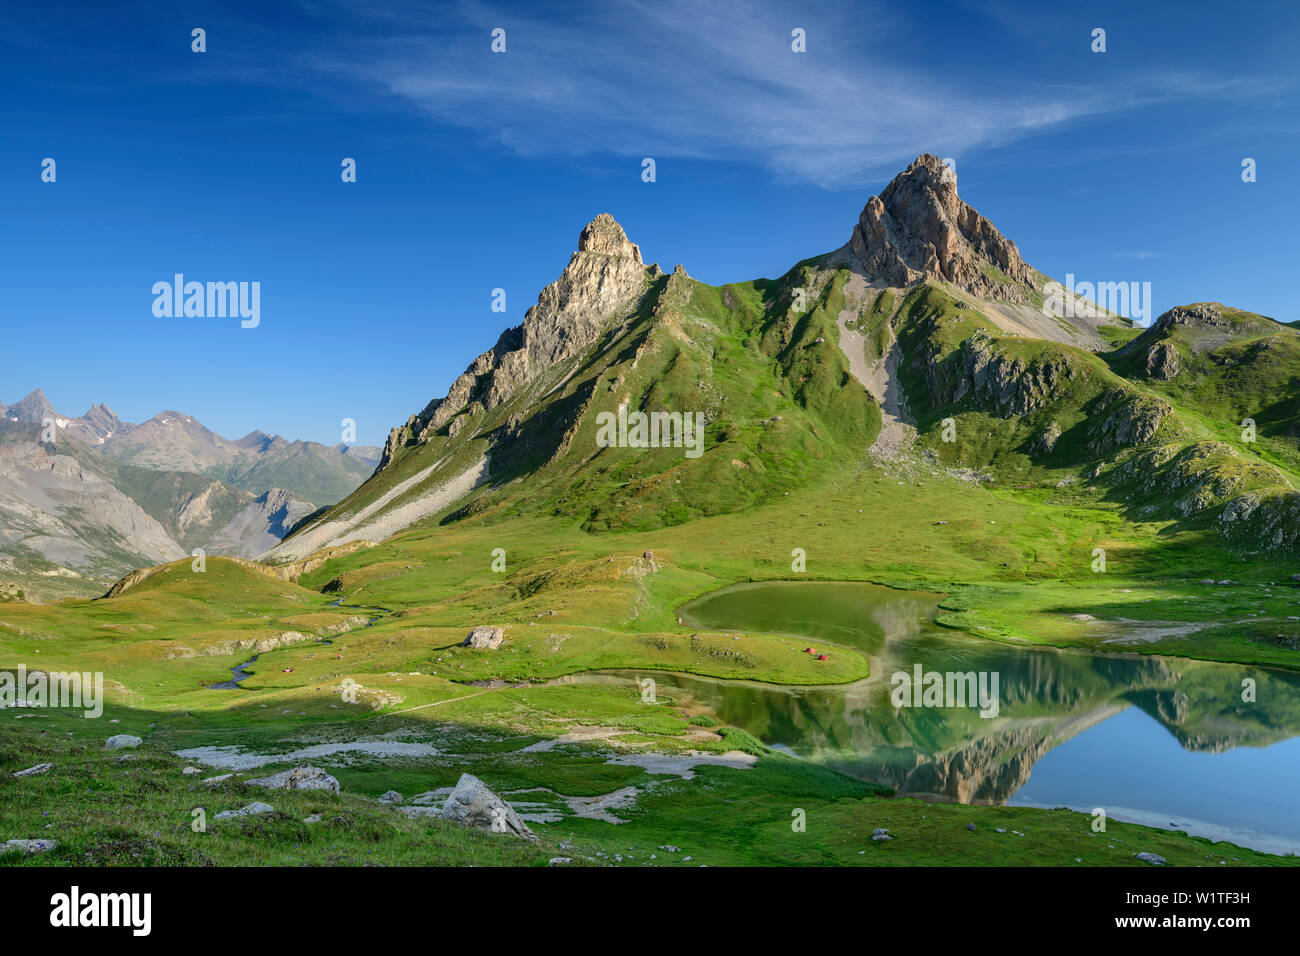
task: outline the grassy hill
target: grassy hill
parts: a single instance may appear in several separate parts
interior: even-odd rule
[[[868,582],[941,593],[936,623],[990,642],[1142,656],[1152,673],[1122,701],[1101,700],[1095,673],[1056,689],[1080,719],[1097,708],[1139,706],[1157,715],[1188,747],[1219,739],[1273,741],[1294,723],[1288,705],[1243,715],[1228,697],[1210,714],[1180,714],[1178,691],[1214,679],[1182,658],[1266,667],[1282,701],[1300,664],[1297,536],[1294,329],[1222,306],[1173,309],[1144,333],[1108,317],[1080,331],[1036,312],[1035,290],[976,258],[958,263],[972,288],[926,273],[899,287],[871,278],[844,249],[800,262],[782,277],[714,286],[647,266],[611,218],[601,216],[585,230],[570,265],[518,326],[472,363],[448,393],[392,431],[378,471],[336,505],[304,521],[264,566],[211,558],[201,574],[183,560],[129,579],[110,599],[0,605],[0,654],[49,667],[101,669],[112,682],[112,720],[147,739],[141,778],[117,783],[118,768],[93,751],[103,726],[61,717],[47,725],[73,737],[40,751],[138,794],[145,815],[120,836],[148,860],[355,862],[362,846],[381,860],[537,862],[548,854],[590,862],[842,864],[1007,863],[1133,865],[1137,845],[1180,864],[1293,862],[1170,832],[1117,824],[1113,839],[1094,840],[1086,817],[1066,811],[931,804],[897,797],[834,767],[784,756],[685,698],[645,704],[634,687],[572,679],[591,670],[688,675],[800,691],[861,681],[874,665],[862,648],[827,640],[824,661],[799,636],[687,627],[677,616],[684,602],[737,582],[785,579]],[[179,776],[177,750],[206,747],[268,755],[267,767],[292,765],[300,748],[359,747],[336,767],[344,797],[281,797],[281,815],[237,830],[265,842],[261,851],[190,837],[178,809],[207,795]],[[536,806],[544,853],[486,851],[462,834],[431,856],[412,847],[444,836],[369,802],[391,787],[407,794],[451,785],[463,771]],[[705,426],[700,448],[609,446],[600,424],[631,412],[699,413]],[[55,863],[94,859],[105,812],[75,825],[66,775],[41,778],[72,836]],[[1000,745],[956,719],[903,728],[955,753]],[[34,729],[0,723],[0,767],[14,770],[38,742]],[[908,277],[930,259],[904,241],[873,252]],[[508,643],[492,652],[461,646],[467,629],[504,626]],[[224,809],[253,798],[238,773],[211,798]],[[819,826],[806,840],[790,828],[791,808],[804,808]],[[686,761],[691,774],[651,773],[650,758]],[[419,759],[379,755],[397,741],[426,747]],[[22,809],[0,796],[0,826],[19,827]],[[237,690],[211,690],[244,663],[250,676]],[[620,824],[591,815],[589,800],[609,800]],[[330,829],[308,830],[299,815],[334,814]],[[907,837],[886,843],[869,837],[881,825]],[[997,827],[1027,833],[1024,841],[998,840]],[[1242,434],[1241,418],[1256,418],[1257,441]]]

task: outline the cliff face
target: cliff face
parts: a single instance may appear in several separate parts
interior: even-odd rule
[[[638,245],[629,241],[622,227],[608,214],[600,214],[581,231],[578,248],[558,279],[543,289],[536,304],[528,310],[521,325],[504,331],[494,347],[478,356],[453,383],[445,398],[435,399],[402,427],[391,430],[379,467],[389,464],[396,449],[412,438],[421,441],[446,426],[457,432],[467,418],[507,402],[519,388],[553,365],[575,357],[597,341],[611,315],[632,305],[646,289],[648,280],[660,274],[657,266],[645,268]]]
[[[866,275],[895,287],[905,287],[920,279],[944,280],[977,297],[1014,302],[1028,302],[1034,276],[1013,242],[958,196],[956,177],[937,157],[923,153],[879,195],[869,199],[846,247]]]
[[[223,527],[212,536],[211,553],[254,558],[276,546],[297,522],[314,510],[313,506],[283,489],[273,488],[254,499]]]

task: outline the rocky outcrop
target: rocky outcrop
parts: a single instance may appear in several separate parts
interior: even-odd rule
[[[262,815],[275,812],[272,806],[264,803],[255,801],[237,810],[224,811],[216,814],[213,819],[231,819],[249,816]]]
[[[628,240],[621,226],[608,214],[599,215],[581,231],[579,247],[559,278],[542,290],[537,303],[527,311],[522,324],[503,333],[494,347],[480,355],[452,385],[446,397],[434,400],[403,426],[391,431],[380,460],[381,469],[391,461],[397,450],[411,440],[424,441],[463,413],[470,419],[509,400],[522,386],[556,364],[575,357],[597,341],[610,317],[631,307],[645,290],[649,276],[638,247]],[[464,418],[455,425],[458,432],[467,424]]]
[[[283,489],[273,488],[255,498],[213,536],[208,551],[212,553],[232,554],[247,558],[257,557],[277,545],[300,519],[312,513],[316,506]]]
[[[41,763],[32,767],[19,771],[14,771],[13,776],[17,778],[41,775],[50,771],[55,765],[51,763]]]
[[[947,281],[980,298],[1014,302],[1029,302],[1034,276],[1013,242],[1004,237],[995,226],[958,197],[956,177],[936,156],[923,154],[866,205],[846,248],[868,277],[894,287],[904,287],[924,278]]]
[[[1234,324],[1223,314],[1222,306],[1217,303],[1196,303],[1188,305],[1175,307],[1160,315],[1152,325],[1153,332],[1158,333],[1166,332],[1180,327],[1227,334],[1233,330]]]
[[[1050,454],[1054,449],[1062,433],[1062,429],[1058,422],[1052,421],[1036,440],[1033,445],[1035,452],[1042,455]]]
[[[1100,454],[1110,454],[1153,440],[1165,420],[1172,413],[1172,407],[1164,400],[1116,388],[1101,396],[1091,414],[1098,420],[1091,430],[1092,438],[1091,449]]]
[[[229,640],[203,648],[200,656],[226,656],[241,651],[250,651],[257,655],[311,641],[316,638],[296,631],[284,631],[270,637]],[[186,655],[175,655],[180,658]]]
[[[1168,380],[1174,378],[1182,369],[1181,360],[1176,348],[1168,342],[1158,342],[1149,348],[1146,358],[1146,371],[1148,376],[1160,380]]]
[[[483,649],[497,649],[504,642],[504,629],[500,627],[484,626],[476,626],[469,633],[460,646]]]
[[[1232,541],[1252,553],[1271,551],[1294,553],[1300,550],[1300,494],[1290,489],[1276,488],[1249,492],[1234,499],[1225,506],[1217,519],[1220,530]]]
[[[536,842],[537,837],[507,802],[488,788],[479,778],[467,773],[462,775],[452,793],[448,796],[441,812],[441,817],[470,827],[515,835]]]
[[[338,780],[319,768],[307,765],[299,767],[263,778],[248,780],[247,785],[269,789],[292,790],[321,790],[338,793],[340,788]]]
[[[1253,485],[1285,483],[1282,474],[1268,464],[1244,461],[1226,442],[1196,442],[1185,447],[1168,444],[1137,454],[1113,470],[1109,479],[1145,497],[1156,496],[1158,504],[1147,510],[1152,513],[1168,508],[1178,515],[1186,517],[1223,504]]]
[[[961,343],[954,364],[945,369],[934,355],[927,359],[925,370],[932,394],[938,396],[941,404],[956,404],[968,399],[997,417],[1025,416],[1059,399],[1067,389],[1069,383],[1081,374],[1067,358],[1052,356],[1031,360],[1006,353],[987,333],[978,332]]]
[[[59,842],[51,839],[14,839],[0,843],[0,856],[12,853],[21,852],[25,857],[54,850],[59,846]]]
[[[342,621],[320,628],[318,634],[324,636],[335,636],[347,633],[354,630],[368,626],[370,622],[368,618],[360,615],[353,615]]]
[[[1278,335],[1295,335],[1294,329],[1262,316],[1226,307],[1219,302],[1203,302],[1173,307],[1157,317],[1150,328],[1121,348],[1118,354],[1123,357],[1137,357],[1139,361],[1145,360],[1147,375],[1162,380],[1174,377],[1189,363],[1195,364],[1197,357],[1236,342]]]

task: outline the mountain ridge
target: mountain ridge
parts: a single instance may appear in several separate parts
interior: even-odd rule
[[[255,558],[279,540],[298,519],[314,510],[312,505],[279,488],[257,496],[219,480],[192,473],[146,469],[113,461],[65,433],[54,443],[41,441],[43,426],[8,421],[0,427],[0,554],[41,574],[58,567],[90,579],[116,577],[131,569],[185,557],[198,547],[206,553]]]
[[[327,445],[305,440],[291,440],[257,430],[233,441],[209,430],[189,414],[168,409],[139,424],[123,422],[107,404],[97,403],[78,419],[60,415],[39,387],[14,405],[0,407],[0,416],[14,423],[41,425],[46,420],[52,420],[58,429],[110,459],[155,470],[191,472],[213,477],[258,495],[282,486],[308,501],[325,504],[340,500],[373,472],[378,457],[372,446]],[[359,448],[358,453],[348,453],[350,447]]]
[[[1127,502],[1132,514],[1150,512],[1152,491],[1129,491],[1122,465],[1147,446],[1190,447],[1206,430],[1196,416],[1127,368],[1111,341],[1129,339],[1132,322],[1099,309],[1067,317],[1049,308],[1043,293],[1049,280],[1025,262],[1015,244],[957,195],[955,178],[936,157],[923,154],[866,204],[844,247],[802,262],[778,279],[705,286],[678,266],[671,275],[645,263],[619,223],[603,212],[584,227],[569,263],[523,318],[473,361],[446,393],[391,431],[376,473],[334,508],[307,522],[266,556],[274,562],[351,540],[378,540],[419,522],[465,520],[512,500],[511,513],[531,508],[509,490],[523,480],[538,499],[596,531],[674,522],[721,509],[751,507],[825,470],[836,457],[864,457],[894,427],[914,437],[890,442],[888,460],[933,462],[954,473],[1081,481]],[[708,423],[708,451],[693,465],[650,451],[629,460],[625,449],[595,447],[593,420],[620,408],[700,409]],[[1191,497],[1206,504],[1177,518],[1187,528],[1207,523],[1226,536],[1241,513],[1281,508],[1270,496],[1293,494],[1285,470],[1246,477],[1194,476],[1193,484],[1214,484]],[[1263,546],[1290,550],[1300,541],[1274,529]],[[752,390],[766,375],[773,381],[771,397],[741,396],[735,385]],[[1251,450],[1228,441],[1228,458],[1244,463]],[[960,436],[952,442],[941,437],[949,420]]]

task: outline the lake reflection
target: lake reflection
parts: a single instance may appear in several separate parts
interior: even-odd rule
[[[728,723],[744,728],[768,744],[909,794],[966,803],[1065,806],[1085,811],[1102,806],[1114,818],[1179,829],[1275,852],[1300,852],[1300,816],[1293,809],[1300,776],[1300,676],[1258,668],[1157,657],[1123,657],[1019,648],[974,638],[932,624],[940,595],[854,583],[774,582],[734,586],[705,596],[680,609],[685,626],[703,629],[779,633],[855,647],[870,657],[871,678],[832,688],[795,688],[655,672],[658,694],[692,700]],[[997,672],[1001,703],[997,718],[983,719],[974,708],[895,708],[890,699],[890,676],[919,664],[927,671]],[[639,672],[577,674],[566,681],[636,682]],[[1257,682],[1256,703],[1240,699],[1245,676]]]

